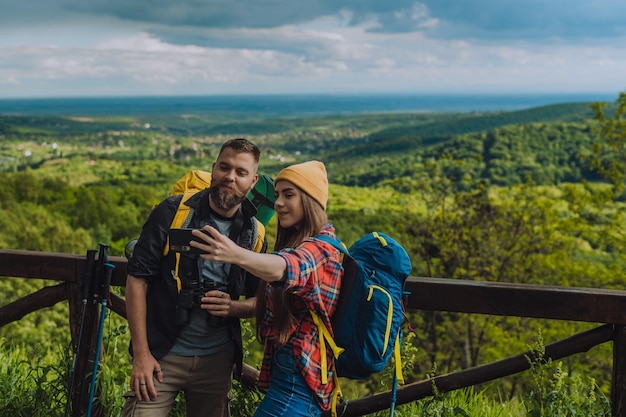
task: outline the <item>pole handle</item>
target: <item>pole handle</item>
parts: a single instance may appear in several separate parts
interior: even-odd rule
[[[103,304],[108,298],[109,292],[111,279],[112,275],[112,272],[116,265],[109,263],[105,263],[103,266],[104,268],[102,284],[101,291],[102,289],[102,298]]]
[[[93,283],[94,273],[95,258],[97,251],[94,249],[89,249],[86,255],[85,272],[82,283],[82,299],[84,303],[88,299],[90,290]]]
[[[108,261],[108,253],[109,245],[100,242],[99,247],[99,252],[96,267],[96,272],[95,283],[93,287],[93,302],[96,303],[100,298],[100,292],[103,286],[103,282],[105,269],[104,266]]]

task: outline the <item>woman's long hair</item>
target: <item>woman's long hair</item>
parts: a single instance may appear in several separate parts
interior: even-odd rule
[[[328,221],[326,213],[320,204],[303,191],[301,194],[304,216],[298,230],[294,227],[282,228],[278,223],[276,241],[274,247],[275,252],[281,249],[295,247],[306,238],[317,235]],[[276,328],[274,343],[278,346],[283,346],[288,342],[291,330],[296,321],[293,311],[293,294],[284,291],[271,289],[270,296],[274,306],[273,317],[273,324]],[[266,312],[266,289],[268,285],[264,280],[259,287],[256,304],[256,334],[259,342],[266,343],[261,333],[261,324]]]

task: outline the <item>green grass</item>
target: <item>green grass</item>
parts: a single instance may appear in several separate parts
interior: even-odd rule
[[[6,347],[4,341],[0,341],[0,411],[0,416],[25,417],[38,417],[62,415],[65,405],[65,388],[63,366],[57,362],[57,356],[49,351],[43,351],[37,348],[28,349],[23,346]]]
[[[529,359],[531,365],[532,389],[521,396],[507,399],[498,394],[493,395],[497,380],[479,390],[474,386],[445,393],[440,392],[434,385],[435,395],[421,400],[396,406],[394,410],[394,417],[609,417],[611,413],[609,401],[599,388],[594,379],[569,374],[563,371],[562,363],[543,360],[544,346],[540,335],[538,340],[531,348],[536,359]],[[6,341],[0,339],[0,417],[55,417],[63,415],[65,407],[70,354],[21,345],[7,345]],[[119,359],[127,356],[127,330],[125,326],[118,326],[108,330],[103,342],[103,355],[97,380],[101,395],[95,398],[94,406],[103,405],[108,417],[120,417],[131,364]],[[250,416],[263,396],[255,389],[244,387],[235,380],[231,410],[231,415],[243,417]],[[184,397],[180,396],[170,416],[184,417]],[[386,409],[369,415],[375,417],[390,416],[390,410]],[[411,348],[402,353],[405,361],[410,360],[412,353]],[[252,329],[246,324],[243,332],[248,336]]]

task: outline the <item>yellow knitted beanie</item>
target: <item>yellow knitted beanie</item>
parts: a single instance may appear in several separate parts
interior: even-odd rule
[[[302,163],[289,166],[280,171],[278,175],[273,181],[276,183],[281,180],[285,180],[291,182],[315,200],[326,210],[328,195],[328,182],[326,169],[322,162],[313,160]]]

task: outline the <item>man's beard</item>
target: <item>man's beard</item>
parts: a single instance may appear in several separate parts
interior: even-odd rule
[[[237,190],[233,189],[234,193],[230,193],[223,190],[219,186],[212,186],[209,190],[210,197],[217,208],[223,210],[229,210],[235,207],[241,203],[246,197],[246,193],[241,193]]]

